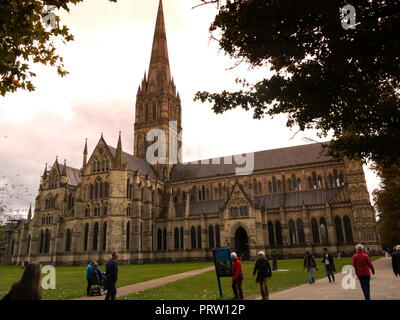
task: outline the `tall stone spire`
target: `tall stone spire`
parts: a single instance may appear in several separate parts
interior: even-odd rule
[[[169,172],[172,167],[174,161],[170,161],[170,155],[180,152],[174,149],[176,143],[170,145],[168,138],[177,136],[181,131],[181,102],[178,96],[175,84],[171,74],[167,44],[167,40],[163,7],[163,1],[160,0],[158,8],[149,67],[147,75],[146,72],[137,92],[134,132],[134,156],[144,159],[146,159],[148,146],[147,135],[149,131],[155,129],[161,130],[166,134],[165,152],[158,152],[154,154],[158,161],[153,166],[161,179],[165,179],[169,176]],[[178,143],[178,150],[181,150],[181,140]]]
[[[153,40],[152,50],[147,81],[147,91],[154,92],[161,92],[161,91],[169,88],[171,81],[171,75],[169,63],[168,51],[166,33],[165,22],[164,17],[162,0],[160,0],[158,10]]]
[[[43,175],[43,179],[46,179],[47,177],[48,172],[47,171],[47,164],[46,162],[45,169]]]
[[[117,169],[122,169],[123,167],[123,165],[122,160],[123,162],[122,149],[121,132],[120,130],[119,135],[119,137],[116,152],[114,162],[114,168]]]
[[[83,154],[83,167],[85,167],[87,163],[87,157],[88,153],[87,148],[87,139],[86,137],[85,144]]]
[[[28,220],[30,221],[32,218],[32,207],[30,203],[30,206],[28,214]]]

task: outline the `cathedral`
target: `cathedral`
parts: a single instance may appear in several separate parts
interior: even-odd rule
[[[339,161],[328,156],[326,152],[329,142],[303,145],[252,153],[253,169],[246,174],[238,174],[238,165],[228,157],[185,163],[174,161],[173,153],[180,158],[181,143],[179,139],[165,139],[162,161],[148,161],[149,131],[160,130],[168,136],[176,137],[182,131],[181,114],[181,101],[170,71],[163,6],[160,0],[157,16],[149,69],[137,90],[134,126],[134,142],[133,153],[124,151],[120,134],[116,148],[108,144],[102,135],[92,153],[88,154],[87,140],[84,146],[82,168],[73,168],[57,158],[51,167],[45,167],[33,210],[29,212],[28,218],[9,228],[3,263],[14,264],[26,261],[60,265],[83,265],[94,259],[103,264],[113,251],[119,251],[121,263],[145,263],[159,261],[191,261],[212,259],[212,249],[225,247],[234,250],[245,259],[255,259],[259,250],[264,250],[269,256],[274,251],[281,258],[303,257],[307,250],[317,255],[327,248],[333,253],[352,254],[356,243],[363,243],[372,254],[381,252],[374,210],[370,202],[361,161],[343,159]]]

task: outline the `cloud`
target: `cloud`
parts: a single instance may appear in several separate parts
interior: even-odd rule
[[[12,208],[27,207],[35,198],[45,163],[52,164],[57,155],[62,162],[66,158],[69,165],[80,168],[85,137],[89,140],[89,153],[94,149],[102,131],[108,144],[117,145],[118,131],[122,131],[123,149],[128,152],[133,151],[133,130],[135,95],[149,62],[158,0],[119,0],[117,4],[106,1],[91,0],[72,7],[70,14],[62,13],[62,22],[70,28],[75,36],[75,42],[58,46],[70,73],[66,78],[60,78],[52,68],[33,66],[38,76],[35,80],[37,90],[33,92],[18,92],[0,99],[0,173],[29,189],[30,196],[24,195],[23,199],[13,199]],[[216,12],[212,5],[192,10],[193,2],[185,0],[164,1],[171,70],[182,98],[183,116],[183,154],[186,161],[296,145],[306,143],[306,137],[320,141],[313,130],[298,134],[292,139],[296,129],[287,129],[285,115],[272,119],[254,120],[251,113],[243,110],[234,110],[221,115],[214,115],[210,105],[193,101],[194,94],[200,90],[218,91],[224,89],[233,90],[237,87],[234,80],[238,77],[256,80],[269,75],[269,71],[264,68],[249,70],[249,66],[243,64],[231,71],[226,70],[236,63],[218,51],[217,43],[209,40],[209,26]],[[373,172],[367,170],[366,176],[369,192],[378,186],[379,180]]]

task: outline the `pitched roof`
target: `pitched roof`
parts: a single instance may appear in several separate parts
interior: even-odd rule
[[[68,184],[72,186],[78,186],[78,185],[80,181],[80,170],[72,167],[66,166],[66,172],[68,180]],[[64,165],[58,163],[60,172],[62,172],[64,168]]]
[[[153,168],[147,161],[138,157],[136,157],[128,153],[124,152],[122,152],[123,159],[122,159],[125,164],[126,162],[127,168],[127,169],[131,171],[136,171],[137,169],[140,174],[144,175],[148,174],[150,178],[154,179],[158,178],[157,177]],[[108,147],[115,158],[116,150],[116,149],[108,145]]]
[[[306,191],[294,192],[274,194],[270,194],[261,196],[254,197],[254,202],[259,205],[267,209],[274,209],[282,207],[291,207],[302,206],[304,201],[304,205],[317,205],[324,204],[328,202],[336,195],[340,188],[332,188],[328,189],[312,190]]]
[[[270,169],[294,166],[298,165],[332,161],[331,157],[327,156],[323,146],[329,146],[329,142],[322,143],[316,143],[277,149],[267,150],[256,152],[254,154],[254,170]],[[224,164],[224,157],[220,158],[208,159],[199,161],[195,164],[191,163],[180,163],[173,166],[170,177],[171,181],[178,181],[211,177],[221,175],[230,175],[235,174],[237,168],[244,167],[236,164],[234,160],[232,160],[232,164]],[[210,161],[219,159],[220,164],[214,164]],[[234,156],[228,156],[228,158],[233,159]],[[207,164],[202,163],[207,162]]]

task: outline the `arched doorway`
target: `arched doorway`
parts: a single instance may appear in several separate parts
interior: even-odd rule
[[[248,260],[250,256],[249,251],[249,243],[248,236],[246,230],[242,227],[240,227],[236,230],[235,235],[235,250],[239,258],[242,254],[244,258],[244,259]]]

